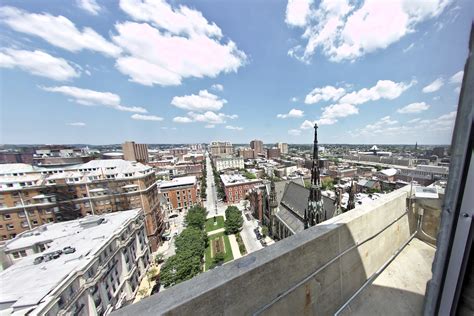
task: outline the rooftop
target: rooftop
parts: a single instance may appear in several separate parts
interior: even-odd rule
[[[163,189],[168,188],[180,186],[192,185],[196,184],[197,181],[196,176],[188,176],[184,177],[178,177],[173,179],[169,181],[164,181],[159,184],[159,187]]]
[[[113,234],[121,231],[128,221],[135,218],[141,211],[140,209],[96,216],[92,216],[79,220],[44,225],[28,232],[21,234],[16,238],[7,243],[6,247],[10,250],[23,248],[47,241],[50,247],[44,252],[26,257],[0,273],[0,304],[3,308],[7,303],[9,307],[18,308],[36,305],[72,273],[82,269],[108,241]],[[63,254],[56,259],[38,264],[34,264],[34,259],[42,255],[63,249],[68,246],[75,248],[75,252],[71,254]],[[105,220],[105,224],[89,225],[91,220],[97,221],[101,219]]]
[[[232,185],[250,183],[257,183],[262,181],[258,179],[251,180],[249,179],[240,174],[222,174],[224,175],[220,175],[222,181],[224,185],[224,186],[228,186]]]

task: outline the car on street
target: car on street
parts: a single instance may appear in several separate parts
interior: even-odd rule
[[[260,242],[263,247],[266,247],[267,245],[267,244],[264,239],[260,239]]]
[[[251,219],[249,214],[247,213],[245,213],[245,216],[248,221],[252,220]]]

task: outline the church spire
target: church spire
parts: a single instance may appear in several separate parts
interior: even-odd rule
[[[313,226],[327,219],[325,214],[322,201],[320,175],[318,149],[318,138],[317,131],[318,127],[316,123],[314,126],[313,161],[312,159],[311,179],[310,194],[309,194],[307,211],[305,209],[305,216],[304,220],[306,229],[310,226]]]

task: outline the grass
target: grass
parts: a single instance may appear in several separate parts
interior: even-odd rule
[[[227,235],[226,236],[224,232],[210,236],[209,239],[209,244],[205,252],[205,264],[206,272],[212,264],[213,263],[213,259],[211,256],[211,240],[213,240],[222,237],[224,238],[225,252],[224,263],[233,260],[233,256],[231,247],[229,239]]]
[[[242,256],[246,254],[247,252],[245,245],[243,242],[242,238],[240,234],[241,233],[237,233],[236,235],[235,233],[236,239],[236,240],[239,246],[239,250],[240,250]]]
[[[224,228],[224,217],[222,216],[217,216],[216,219],[217,223],[218,224],[214,225],[214,217],[207,219],[205,226],[206,232],[208,232],[222,228]]]

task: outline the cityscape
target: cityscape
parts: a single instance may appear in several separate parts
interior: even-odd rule
[[[54,0],[42,2],[5,0],[0,6],[0,276],[0,315],[474,315],[474,290],[472,185],[474,52],[474,5],[469,1],[435,0],[417,1],[327,0],[249,1],[79,0],[70,3]]]

